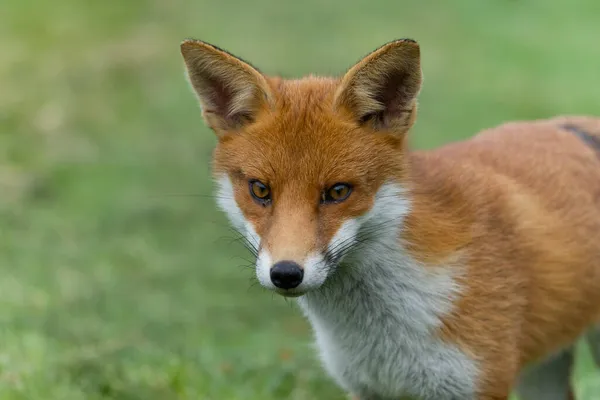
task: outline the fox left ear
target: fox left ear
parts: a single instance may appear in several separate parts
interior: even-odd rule
[[[268,107],[271,94],[266,78],[257,70],[249,64],[227,52],[205,42],[194,40],[186,40],[181,45],[181,51],[186,67],[189,79],[200,101],[203,116],[208,125],[220,136],[228,132],[237,130],[256,119],[258,113],[261,108]]]
[[[422,77],[420,62],[420,49],[417,42],[407,39],[387,43],[364,58],[349,70],[343,77],[335,95],[334,104],[350,113],[353,119],[362,124],[368,124],[377,130],[384,130],[402,134],[408,131],[413,124],[416,117],[416,99],[421,87]]]

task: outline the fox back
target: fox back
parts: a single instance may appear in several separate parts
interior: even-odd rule
[[[189,78],[200,102],[204,119],[219,139],[213,158],[213,173],[219,188],[218,202],[257,257],[256,274],[261,285],[286,297],[298,297],[299,304],[312,324],[325,368],[341,387],[364,400],[409,398],[445,400],[464,399],[491,400],[507,399],[512,388],[520,382],[527,393],[528,369],[553,372],[557,369],[553,356],[571,351],[572,343],[600,320],[600,119],[573,117],[507,124],[486,131],[471,139],[426,152],[409,150],[407,135],[417,116],[417,98],[422,82],[419,45],[410,39],[391,42],[370,53],[339,78],[309,76],[295,81],[266,76],[250,64],[208,43],[190,40],[181,46]],[[566,400],[570,389],[566,372],[565,395],[546,399]]]

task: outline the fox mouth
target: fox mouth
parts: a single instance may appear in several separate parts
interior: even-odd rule
[[[290,289],[276,289],[276,293],[277,293],[282,296],[288,298],[295,298],[300,297],[307,293],[308,292],[304,290]]]

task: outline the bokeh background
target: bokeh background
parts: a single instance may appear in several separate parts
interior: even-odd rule
[[[312,346],[310,329],[295,305],[253,286],[249,256],[234,238],[212,200],[209,159],[216,138],[202,123],[197,103],[184,77],[178,43],[187,36],[206,40],[251,61],[266,73],[294,77],[309,73],[340,74],[362,56],[389,40],[409,36],[421,43],[425,79],[419,120],[412,133],[415,147],[426,148],[462,138],[507,120],[543,118],[566,113],[600,115],[600,2],[596,0],[496,0],[412,1],[126,0],[3,0],[0,4],[0,399],[55,400],[88,399],[341,400],[346,398],[323,373]],[[585,347],[580,348],[576,387],[583,400],[600,399],[600,374],[592,369]]]

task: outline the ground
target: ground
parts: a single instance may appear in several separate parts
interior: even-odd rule
[[[189,36],[212,42],[256,64],[264,72],[292,77],[308,73],[339,74],[369,51],[390,40],[409,36],[421,42],[425,80],[418,123],[412,133],[414,147],[429,147],[467,136],[506,120],[543,118],[560,114],[598,114],[600,78],[598,48],[600,3],[596,0],[560,1],[475,0],[402,2],[396,1],[256,1],[111,0],[88,2],[77,0],[4,0],[0,14],[0,356],[0,399],[40,400],[134,399],[273,400],[346,399],[318,366],[309,327],[295,306],[254,286],[245,250],[233,240],[224,218],[213,205],[209,160],[215,136],[203,126],[197,104],[184,78],[178,43]],[[581,347],[576,384],[582,400],[600,398],[600,375],[592,370],[586,349]]]

